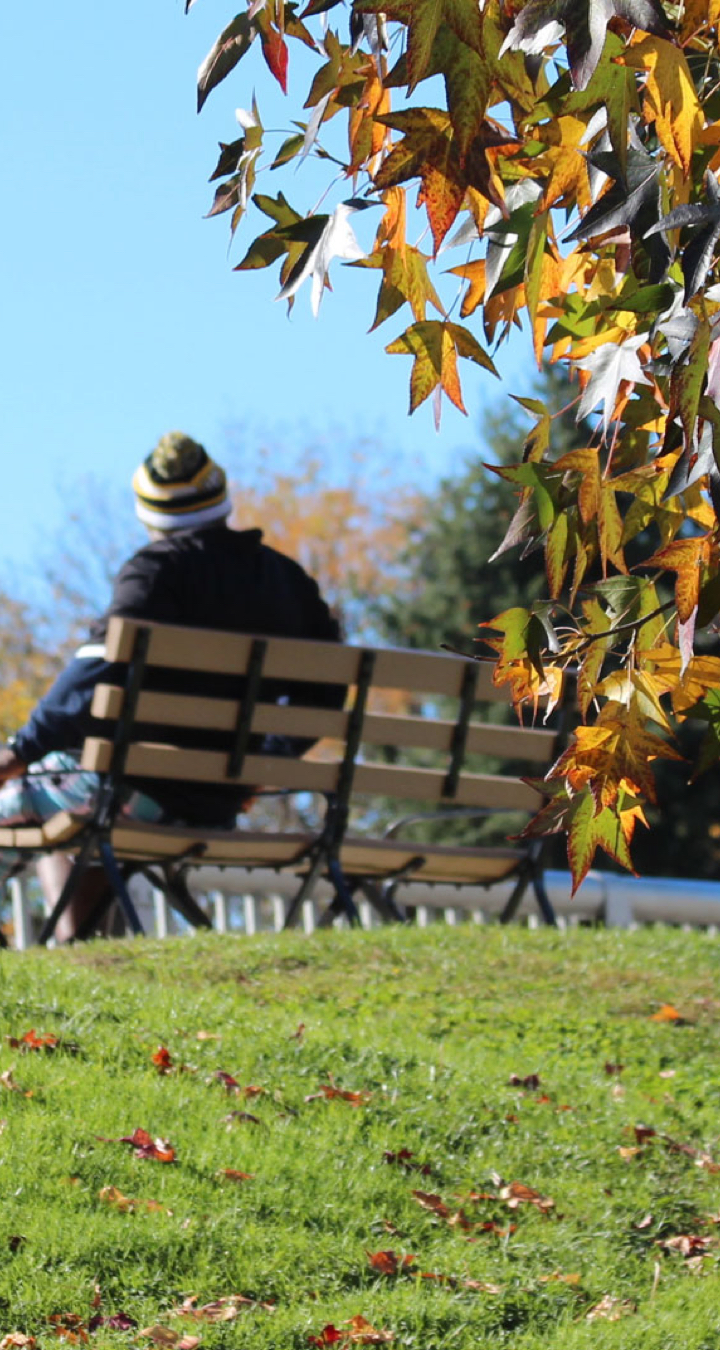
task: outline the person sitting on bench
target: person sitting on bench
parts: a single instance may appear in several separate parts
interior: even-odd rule
[[[110,615],[212,629],[340,642],[340,626],[320,594],[318,586],[297,562],[262,543],[261,529],[229,530],[226,522],[232,510],[225,473],[200,444],[179,431],[165,435],[136,471],[133,480],[137,516],[149,530],[151,540],[120,568],[107,612],[91,625],[89,637],[38,704],[26,724],[0,752],[0,826],[40,823],[59,810],[90,811],[99,785],[98,775],[80,769],[79,755],[84,737],[103,727],[90,716],[95,684],[117,682],[117,670],[104,659],[104,640]],[[139,789],[129,783],[124,812],[135,819],[229,828],[249,797],[248,789],[230,785],[192,786],[168,780],[153,780]],[[263,699],[324,707],[342,707],[345,691],[342,687],[262,681]],[[237,681],[205,675],[189,686],[187,674],[179,673],[178,693],[238,698]],[[55,900],[69,871],[66,858],[50,854],[38,861],[38,872],[48,901]],[[58,940],[68,939],[95,896],[78,894],[63,915]],[[10,849],[0,850],[0,886],[19,866],[18,857]],[[192,731],[178,731],[178,744],[192,747]],[[283,745],[262,745],[264,753],[282,753]],[[143,738],[152,740],[152,726],[142,727]],[[218,749],[225,748],[222,733],[218,733]]]

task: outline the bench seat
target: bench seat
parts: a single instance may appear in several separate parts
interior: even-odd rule
[[[299,875],[308,871],[310,851],[317,837],[310,833],[237,830],[224,831],[120,821],[112,827],[111,843],[117,859],[148,862],[159,861],[170,862],[196,854],[198,864],[247,868],[260,867],[290,870]],[[347,876],[381,879],[409,868],[408,876],[420,875],[427,883],[490,884],[514,874],[525,855],[521,849],[447,846],[386,839],[346,836],[340,848],[340,865]],[[43,826],[0,830],[0,846],[32,851],[62,846],[64,852],[76,852],[89,817],[64,811],[50,818]]]

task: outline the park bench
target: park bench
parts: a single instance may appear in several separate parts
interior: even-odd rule
[[[422,815],[483,815],[504,810],[532,814],[543,800],[517,769],[540,777],[553,756],[555,733],[545,728],[498,724],[480,716],[482,704],[508,704],[506,692],[492,685],[493,663],[442,653],[364,647],[176,627],[113,617],[108,626],[105,655],[123,673],[116,684],[100,684],[94,692],[93,711],[108,733],[85,739],[81,766],[101,774],[101,790],[90,816],[61,811],[42,825],[0,829],[0,845],[31,853],[54,850],[75,856],[72,873],[40,937],[47,941],[85,868],[101,863],[132,931],[142,932],[126,883],[133,872],[144,872],[189,924],[210,927],[210,919],[187,887],[186,869],[200,864],[242,869],[273,868],[297,874],[299,884],[286,919],[291,927],[320,877],[330,880],[335,894],[328,917],[341,913],[356,922],[355,895],[360,889],[385,920],[404,918],[392,895],[399,880],[487,887],[512,877],[515,886],[500,918],[511,919],[530,885],[545,922],[555,922],[543,880],[541,848],[538,842],[477,846],[412,842],[394,830],[385,838],[348,829],[350,808],[369,797],[390,804],[420,803]],[[241,828],[219,829],[141,823],[121,816],[122,783],[154,778],[197,784],[244,784],[280,792],[321,794],[327,801],[323,822],[315,831],[252,830],[249,816]],[[346,710],[263,702],[264,682],[289,680],[296,684],[347,686]],[[334,755],[257,753],[258,740],[264,736],[329,739]],[[236,698],[199,697],[176,690],[199,674],[237,680]],[[413,713],[371,710],[378,690],[404,696]],[[467,761],[478,754],[500,762],[499,772],[470,772]],[[418,752],[434,752],[436,767],[417,765]],[[144,723],[153,725],[153,741],[137,739]],[[203,748],[202,736],[215,746],[220,731],[227,749]],[[183,748],[183,730],[192,729],[194,748]],[[455,716],[437,715],[450,701]]]

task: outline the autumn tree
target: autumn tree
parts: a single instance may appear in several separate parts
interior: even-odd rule
[[[555,419],[541,400],[521,399],[532,421],[522,454],[501,472],[519,498],[507,542],[544,549],[547,593],[531,605],[510,605],[485,632],[496,652],[496,682],[509,682],[517,703],[559,695],[564,671],[575,668],[584,723],[545,783],[548,800],[531,829],[566,833],[574,883],[579,884],[599,847],[629,868],[633,832],[655,794],[653,765],[676,756],[675,729],[692,714],[707,724],[696,774],[720,757],[720,658],[701,650],[697,640],[720,610],[720,301],[716,249],[720,234],[720,70],[716,0],[663,5],[660,0],[526,0],[354,0],[349,16],[338,0],[310,0],[301,11],[292,0],[253,0],[228,24],[199,69],[198,107],[242,59],[247,90],[258,82],[258,59],[285,89],[290,48],[315,61],[303,113],[280,142],[263,129],[260,99],[239,112],[240,134],[221,147],[212,213],[230,212],[233,233],[253,202],[265,221],[238,264],[238,271],[279,265],[279,295],[291,304],[307,279],[317,313],[333,259],[351,261],[379,281],[375,326],[410,306],[410,319],[386,349],[412,358],[410,409],[432,396],[437,417],[443,393],[462,410],[459,361],[494,369],[486,344],[498,343],[521,321],[537,361],[564,362],[577,382],[577,416],[594,420],[593,434],[558,456]],[[321,208],[317,206],[317,173],[309,193],[292,163],[315,155],[328,170]],[[452,271],[465,288],[457,317],[443,276],[450,244],[465,250]],[[374,242],[362,249],[352,227],[377,210]],[[270,165],[285,186],[252,193],[261,168]],[[427,243],[416,238],[415,210],[427,221]]]
[[[300,450],[285,469],[276,468],[277,456],[267,449],[253,455],[248,465],[246,456],[239,457],[233,477],[233,524],[238,528],[261,527],[265,543],[296,559],[317,580],[324,597],[338,615],[348,640],[372,637],[374,611],[381,597],[390,594],[407,566],[407,532],[416,494],[383,467],[382,447],[351,448],[343,474],[333,483],[324,460],[311,448]]]
[[[0,589],[0,743],[22,726],[35,703],[42,694],[59,668],[57,656],[52,647],[42,615],[30,602],[15,599],[5,588]]]

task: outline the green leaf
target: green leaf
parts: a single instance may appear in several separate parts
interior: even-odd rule
[[[276,155],[270,167],[274,170],[289,162],[296,157],[303,147],[305,139],[304,134],[291,134],[283,143]]]

